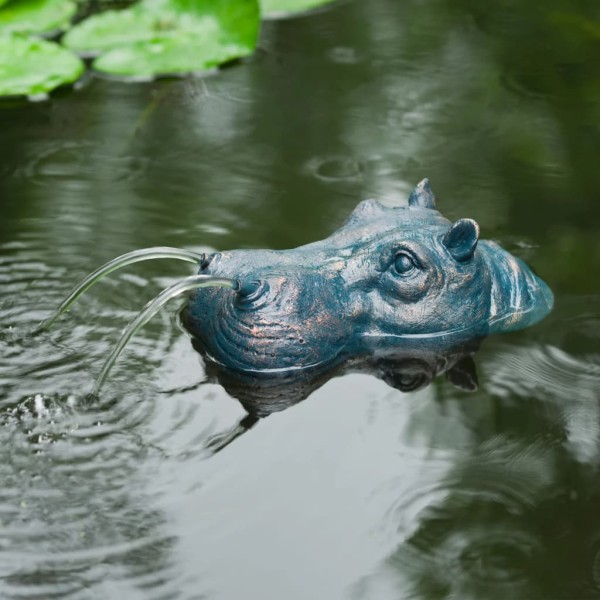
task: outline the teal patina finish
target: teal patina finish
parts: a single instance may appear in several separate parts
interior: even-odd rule
[[[527,265],[491,241],[480,240],[477,222],[464,218],[452,223],[439,214],[427,179],[422,181],[411,194],[407,206],[389,208],[372,199],[361,202],[340,229],[324,240],[289,250],[238,250],[219,253],[206,257],[199,272],[220,277],[232,277],[244,282],[238,292],[216,288],[193,291],[183,315],[184,323],[195,339],[195,344],[210,360],[236,372],[268,373],[329,368],[362,357],[391,355],[399,351],[445,351],[493,333],[513,331],[531,325],[546,316],[552,308],[554,298],[549,288]]]

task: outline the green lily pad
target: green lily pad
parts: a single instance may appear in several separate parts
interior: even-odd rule
[[[61,85],[74,82],[84,73],[84,66],[81,60],[71,52],[52,42],[13,34],[0,36],[0,96],[13,96],[20,95],[33,96],[46,94]]]
[[[259,31],[260,17],[257,0],[143,0],[139,4],[124,10],[106,12],[89,18],[69,31],[63,39],[63,44],[81,54],[89,56],[101,55],[94,63],[94,69],[111,74],[144,77],[166,74],[201,71],[230,60],[250,54],[254,51]]]
[[[209,70],[227,61],[240,55],[239,46],[230,46],[207,45],[190,38],[177,38],[171,37],[142,42],[114,49],[102,55],[94,61],[93,68],[99,71],[116,75],[130,77],[152,77],[158,73],[163,74],[172,74],[198,72]]]
[[[0,8],[0,33],[14,32],[42,34],[64,29],[69,26],[70,20],[74,15],[77,9],[76,3],[72,0],[10,0]]]
[[[278,17],[288,15],[292,16],[293,14],[307,11],[329,4],[337,0],[260,0],[261,9],[265,17],[274,16]]]

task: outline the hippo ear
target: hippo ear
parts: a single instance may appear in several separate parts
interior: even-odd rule
[[[460,219],[453,224],[443,237],[442,243],[456,260],[461,262],[469,259],[472,257],[477,245],[479,234],[479,226],[473,219]]]
[[[426,178],[419,183],[411,193],[408,200],[409,207],[419,207],[423,208],[436,209],[435,197],[430,187],[429,180]]]

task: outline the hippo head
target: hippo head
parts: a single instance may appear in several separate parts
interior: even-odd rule
[[[472,219],[461,219],[452,224],[436,210],[435,200],[426,179],[413,190],[407,206],[389,208],[372,199],[360,203],[343,226],[326,239],[291,250],[239,250],[217,253],[205,258],[199,273],[237,279],[242,283],[239,292],[217,288],[195,290],[182,314],[184,324],[208,359],[236,371],[273,373],[296,369],[323,368],[338,364],[352,357],[392,352],[396,349],[445,349],[494,332],[516,330],[540,320],[551,310],[553,299],[549,288],[525,264],[492,242],[479,240],[479,227]]]

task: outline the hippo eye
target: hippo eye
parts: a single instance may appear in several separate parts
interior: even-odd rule
[[[401,252],[396,255],[394,262],[394,267],[397,273],[401,275],[407,275],[411,273],[416,267],[415,263],[413,259],[410,255],[405,252]]]

